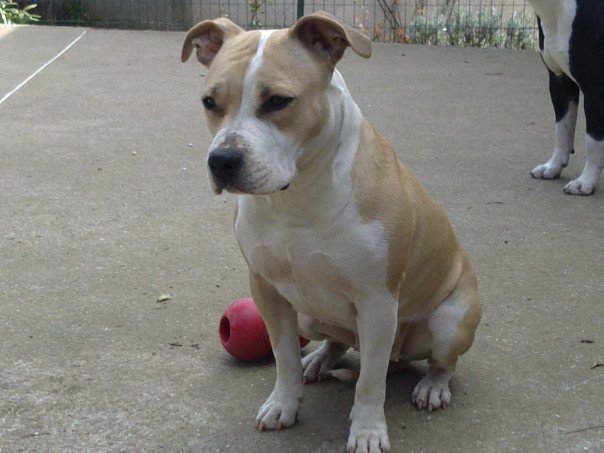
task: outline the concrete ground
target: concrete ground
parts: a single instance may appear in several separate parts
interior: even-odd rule
[[[355,386],[337,381],[308,386],[298,423],[286,431],[257,433],[252,419],[274,384],[274,363],[242,364],[229,357],[218,342],[218,319],[230,300],[249,295],[246,268],[231,231],[233,195],[213,196],[205,175],[204,158],[210,138],[205,126],[200,98],[204,69],[197,63],[180,64],[182,33],[91,30],[73,47],[0,106],[0,451],[151,451],[320,452],[343,451]],[[546,182],[529,178],[529,170],[548,159],[553,148],[553,112],[547,92],[547,75],[536,52],[374,45],[374,56],[366,61],[349,52],[339,66],[364,113],[392,142],[401,158],[443,205],[478,271],[485,313],[474,346],[462,359],[452,383],[453,401],[448,409],[430,414],[413,409],[409,394],[426,368],[422,362],[389,378],[386,411],[393,451],[527,451],[603,451],[604,443],[604,353],[604,177],[593,197],[571,197],[561,191],[566,182],[579,174],[584,162],[584,116],[579,117],[576,152],[560,180]],[[82,33],[83,29],[23,27],[0,30],[1,97]],[[347,361],[356,366],[357,356],[350,352]],[[161,294],[169,294],[172,299],[158,303]]]

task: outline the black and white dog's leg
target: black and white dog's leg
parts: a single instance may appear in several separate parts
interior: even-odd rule
[[[566,75],[559,76],[548,69],[550,82],[549,83],[550,95],[554,107],[556,120],[555,130],[557,143],[552,156],[547,162],[534,168],[530,173],[533,178],[542,179],[552,179],[560,177],[562,171],[568,164],[570,154],[574,152],[574,138],[580,90],[578,85]]]
[[[580,176],[566,185],[564,189],[565,193],[576,195],[589,195],[593,193],[600,175],[601,171],[604,166],[604,93],[600,86],[596,89],[590,90],[584,90],[585,111],[587,128],[586,143],[586,162],[583,170]]]

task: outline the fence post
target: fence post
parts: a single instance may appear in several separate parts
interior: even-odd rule
[[[304,0],[297,0],[297,19],[300,19],[304,14]]]

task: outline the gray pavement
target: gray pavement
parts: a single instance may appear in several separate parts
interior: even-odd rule
[[[183,33],[90,30],[81,41],[0,106],[0,451],[145,451],[328,452],[344,450],[354,385],[335,381],[308,386],[297,426],[280,432],[257,433],[252,425],[255,412],[274,385],[274,363],[239,364],[222,350],[217,333],[219,316],[230,301],[249,294],[245,265],[231,230],[233,195],[213,196],[202,164],[210,137],[205,127],[200,100],[203,67],[179,62]],[[560,180],[547,182],[530,179],[529,170],[548,159],[553,148],[553,113],[547,93],[547,75],[536,52],[375,45],[370,61],[348,54],[339,66],[363,112],[393,143],[399,155],[444,207],[478,271],[485,313],[474,346],[462,359],[452,383],[452,406],[436,413],[417,412],[410,404],[410,391],[426,368],[422,362],[389,378],[386,411],[393,451],[528,451],[602,451],[604,447],[604,367],[593,366],[604,361],[604,177],[594,197],[570,197],[561,192],[566,182],[580,173],[584,162],[584,116],[579,117],[576,152]],[[9,33],[0,27],[0,97],[78,36],[83,29],[20,27]],[[352,352],[346,359],[354,367],[359,361]],[[158,296],[168,293],[172,299],[157,304]]]

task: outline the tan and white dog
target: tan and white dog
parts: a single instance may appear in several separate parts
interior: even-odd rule
[[[347,447],[351,451],[388,451],[390,447],[384,412],[386,376],[390,361],[430,360],[428,373],[416,386],[411,400],[421,409],[433,410],[450,404],[449,382],[459,356],[470,348],[481,314],[475,272],[441,208],[397,158],[389,144],[363,117],[335,66],[349,45],[359,56],[370,57],[370,38],[321,11],[300,19],[292,28],[275,31],[244,31],[226,18],[203,21],[189,31],[181,51],[184,63],[195,49],[199,61],[209,68],[202,96],[210,130],[214,135],[207,163],[213,190],[219,194],[223,189],[238,194],[235,227],[237,240],[248,264],[252,294],[267,325],[276,361],[277,373],[275,388],[257,414],[256,425],[259,430],[293,426],[302,400],[304,383],[322,379],[350,347],[359,348],[361,367],[357,383]],[[299,331],[309,339],[324,341],[321,347],[300,360]]]

